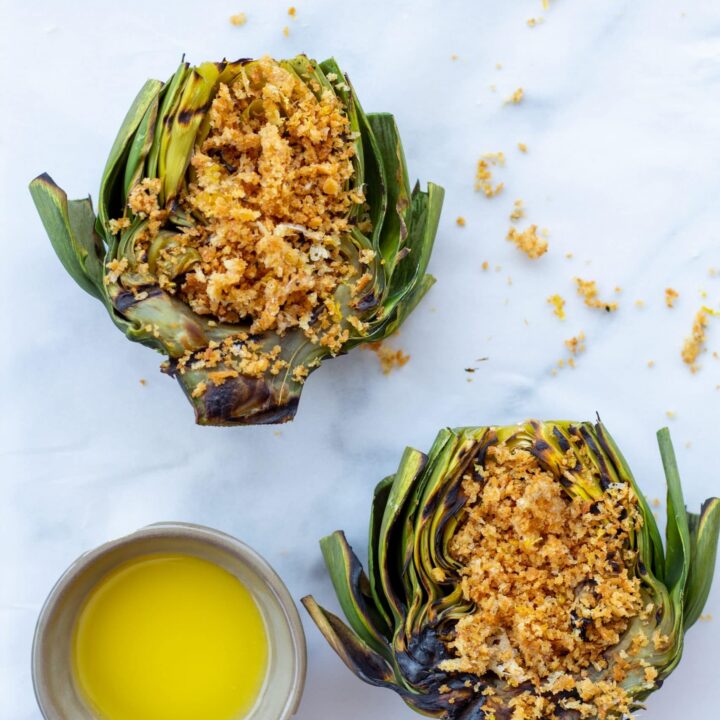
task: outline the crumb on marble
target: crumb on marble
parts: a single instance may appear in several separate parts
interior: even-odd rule
[[[517,145],[519,151],[523,153],[527,153],[528,152],[528,148],[526,143],[520,142]]]
[[[565,307],[566,301],[558,294],[553,294],[546,299],[548,303],[553,306],[553,314],[560,319],[563,320],[566,318]]]
[[[297,9],[293,6],[292,6],[288,8],[288,15],[293,18],[296,18],[297,14]]]
[[[460,227],[465,227],[466,225],[466,219],[462,216],[458,216],[456,219],[456,224]]]
[[[503,152],[486,153],[478,160],[475,178],[475,191],[481,191],[488,198],[496,197],[503,189],[504,183],[493,184],[492,167],[497,166],[503,167],[505,164],[505,157]]]
[[[586,342],[586,336],[582,330],[577,336],[574,336],[564,341],[565,346],[573,356],[576,356],[583,353],[586,349],[585,340]]]
[[[285,25],[282,32],[285,38],[289,37],[290,31],[289,27]]]
[[[523,88],[517,88],[507,99],[504,104],[510,104],[517,105],[519,104],[524,100],[525,92]]]
[[[247,17],[246,13],[242,12],[231,16],[229,20],[232,25],[237,26],[241,26],[245,25],[247,21]]]
[[[590,280],[583,280],[582,278],[576,277],[575,279],[578,295],[582,297],[585,305],[591,308],[604,310],[609,313],[618,310],[618,304],[614,302],[609,302],[601,300],[598,296],[599,293],[596,281]]]
[[[391,348],[384,345],[382,341],[377,341],[362,346],[362,347],[375,353],[379,361],[382,372],[386,375],[390,374],[394,370],[403,367],[410,359],[410,355],[406,354],[400,349]]]
[[[696,373],[699,369],[697,362],[698,358],[706,349],[706,334],[709,316],[715,313],[706,307],[702,307],[696,314],[694,319],[690,336],[685,339],[682,349],[681,354],[683,361],[690,369],[692,373]]]
[[[523,199],[518,199],[514,201],[512,210],[509,217],[510,217],[511,222],[516,222],[524,217],[525,217],[525,210],[523,206]]]
[[[522,231],[518,231],[514,226],[509,229],[506,239],[512,242],[531,259],[538,259],[548,251],[548,241],[537,234],[537,225],[533,224]]]
[[[490,266],[489,262],[488,261],[484,261],[481,266],[483,271],[488,271]]]
[[[675,301],[679,298],[679,294],[674,288],[669,287],[665,289],[665,303],[668,308],[673,308],[675,305]]]

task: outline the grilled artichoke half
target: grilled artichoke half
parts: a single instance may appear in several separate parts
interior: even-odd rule
[[[410,707],[427,716],[457,720],[615,718],[627,716],[672,672],[681,658],[684,634],[699,618],[711,586],[720,527],[720,500],[708,499],[699,515],[686,512],[674,454],[667,428],[657,433],[667,481],[667,541],[665,551],[655,520],[622,455],[602,424],[532,421],[522,425],[442,430],[428,454],[407,448],[396,474],[379,482],[372,503],[367,575],[341,531],[321,540],[321,549],[348,625],[307,597],[302,601],[323,635],[352,672],[369,684],[394,689]]]
[[[31,181],[30,191],[57,255],[77,284],[104,304],[114,322],[128,337],[168,356],[165,371],[175,376],[194,407],[198,423],[212,425],[281,422],[293,419],[305,379],[325,358],[341,354],[362,343],[382,340],[400,326],[435,280],[426,271],[441,212],[443,189],[430,183],[425,191],[410,187],[400,137],[392,115],[364,113],[347,78],[333,59],[318,63],[301,55],[293,59],[205,63],[194,68],[183,62],[167,82],[148,80],[129,110],[110,153],[99,190],[97,218],[90,199],[70,200],[46,173]]]

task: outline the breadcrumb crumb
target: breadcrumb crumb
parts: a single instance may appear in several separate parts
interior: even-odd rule
[[[604,310],[609,313],[618,310],[618,304],[614,302],[607,302],[603,301],[598,298],[598,290],[596,281],[590,281],[575,277],[578,295],[582,297],[585,305],[591,308]]]
[[[509,230],[506,239],[512,242],[531,259],[537,259],[546,253],[548,249],[548,241],[537,234],[537,225],[533,224],[523,231],[519,231],[512,226]]]
[[[696,373],[699,369],[697,362],[698,358],[706,349],[706,331],[708,324],[709,316],[714,313],[709,308],[703,307],[696,313],[693,323],[691,335],[685,339],[681,353],[682,360],[690,369],[692,373]]]
[[[297,9],[293,6],[292,6],[288,8],[288,15],[293,18],[295,18],[297,14]]]
[[[515,104],[515,105],[519,104],[523,101],[525,92],[523,88],[518,88],[509,96],[505,102],[505,104]]]
[[[524,217],[525,217],[525,211],[522,199],[515,200],[513,205],[513,209],[510,214],[510,219],[512,222],[516,222]]]
[[[578,335],[570,338],[564,342],[565,345],[572,355],[576,356],[584,352],[586,348],[585,342],[586,338],[585,334],[581,331]]]
[[[460,227],[465,227],[466,225],[466,219],[462,216],[458,216],[456,220],[456,224]]]
[[[555,294],[547,297],[547,302],[553,306],[553,314],[563,321],[566,318],[565,307],[566,302],[559,294]]]
[[[668,308],[673,308],[676,300],[679,298],[679,293],[675,289],[668,287],[665,291],[665,303]]]
[[[504,183],[499,183],[493,186],[491,166],[504,166],[505,162],[505,155],[501,152],[495,153],[488,153],[484,155],[478,160],[475,179],[475,190],[483,192],[486,197],[491,198],[499,194],[503,189]]]
[[[246,13],[243,12],[230,16],[230,23],[235,26],[240,26],[245,25],[247,21],[247,17]]]
[[[489,262],[488,261],[484,261],[481,266],[483,271],[488,271],[490,266]]]
[[[522,142],[519,142],[517,146],[520,152],[524,153],[528,153],[528,148],[526,144]]]
[[[288,26],[284,26],[282,32],[285,37],[289,37],[290,31],[289,27]]]
[[[540,17],[536,18],[529,18],[526,22],[528,26],[528,27],[533,28],[544,22],[544,18]]]
[[[388,375],[394,370],[402,367],[407,364],[411,356],[405,353],[400,349],[395,349],[385,346],[382,341],[378,341],[361,346],[365,349],[373,351],[378,358],[383,374]]]

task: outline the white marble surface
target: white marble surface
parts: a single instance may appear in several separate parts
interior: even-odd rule
[[[2,0],[0,59],[0,198],[2,258],[0,265],[0,376],[3,380],[0,422],[0,719],[38,719],[29,676],[30,646],[35,617],[54,580],[79,553],[150,522],[174,519],[210,524],[250,542],[279,570],[295,598],[311,592],[331,608],[336,606],[315,541],[340,526],[362,552],[372,486],[394,468],[406,443],[426,450],[443,425],[506,423],[532,416],[586,419],[598,411],[623,448],[649,497],[662,497],[663,481],[654,430],[671,423],[690,507],[720,490],[717,435],[720,365],[709,352],[720,347],[720,320],[712,321],[701,373],[692,376],[678,355],[705,289],[708,305],[717,306],[720,282],[707,272],[720,264],[720,8],[715,0],[615,0],[611,3],[558,0],[543,14],[540,1],[384,0],[296,0],[297,21],[287,17],[288,0],[69,2]],[[318,58],[334,54],[352,77],[366,109],[394,111],[405,141],[411,176],[446,186],[446,207],[431,266],[439,282],[393,342],[413,356],[408,365],[386,378],[372,353],[358,351],[327,364],[309,380],[295,424],[278,428],[206,429],[193,426],[191,409],[174,383],[158,373],[159,356],[124,339],[98,304],[74,285],[54,256],[27,193],[26,182],[45,169],[73,196],[95,194],[105,157],[126,108],[146,76],[169,76],[184,51],[190,61],[264,54],[287,56],[303,51]],[[298,720],[365,720],[415,717],[391,692],[367,688],[347,671],[308,621],[308,685]],[[690,631],[683,664],[649,704],[648,719],[709,718],[720,700],[720,582],[706,609],[716,617]],[[530,221],[550,230],[550,253],[532,263],[504,240],[513,199],[524,198]],[[481,153],[502,150],[507,154],[504,193],[490,201],[473,191],[474,164]],[[606,296],[619,284],[621,309],[613,317],[584,308],[572,289],[575,274],[597,280]],[[584,329],[588,345],[575,370],[549,371],[563,354],[563,340]],[[554,317],[544,298],[557,291],[569,300],[565,323]],[[663,289],[671,285],[682,294],[675,310],[664,308]],[[502,104],[518,86],[527,96],[519,107]],[[242,10],[249,16],[246,27],[231,27],[227,17]],[[542,15],[547,19],[533,30],[525,20]],[[467,228],[455,227],[458,214],[467,217]],[[517,152],[517,141],[528,143],[528,155]],[[502,270],[481,271],[485,259]]]

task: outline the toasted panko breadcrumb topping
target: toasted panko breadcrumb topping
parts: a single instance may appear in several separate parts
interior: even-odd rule
[[[553,314],[559,318],[559,319],[564,320],[566,316],[564,308],[565,308],[566,301],[558,294],[554,294],[548,297],[547,302],[553,306]]]
[[[481,676],[492,671],[514,688],[526,682],[533,688],[520,693],[509,703],[512,717],[496,695],[488,704],[488,709],[514,719],[546,720],[562,710],[578,710],[580,717],[605,718],[629,712],[629,697],[619,684],[633,666],[632,651],[638,652],[646,638],[633,642],[630,651],[611,668],[614,681],[591,681],[588,672],[609,667],[604,652],[616,644],[643,609],[639,579],[629,572],[636,558],[628,539],[642,524],[636,496],[628,484],[611,485],[599,500],[594,501],[568,495],[559,481],[529,451],[500,444],[489,448],[483,465],[464,477],[461,488],[466,498],[465,516],[450,543],[450,553],[460,564],[462,596],[473,603],[474,611],[458,620],[454,637],[447,646],[457,656],[440,664],[442,670],[473,673]],[[565,462],[568,468],[574,467],[576,459],[570,452]]]
[[[382,341],[368,343],[362,347],[375,353],[380,363],[383,374],[388,375],[394,370],[404,366],[410,359],[410,355],[406,354],[400,349],[391,348],[384,345]]]
[[[618,304],[615,302],[607,302],[603,301],[598,298],[598,290],[596,281],[587,281],[580,278],[575,278],[578,293],[583,299],[586,306],[591,308],[604,310],[607,312],[612,312],[618,310]]]
[[[238,13],[230,17],[230,23],[235,26],[240,26],[244,25],[247,21],[247,17],[246,13]]]
[[[131,191],[128,206],[137,215],[157,222],[139,235],[135,251],[147,259],[153,248],[158,285],[186,302],[196,314],[228,323],[247,323],[250,335],[273,331],[280,335],[298,326],[315,342],[322,342],[338,353],[344,341],[334,297],[335,289],[355,272],[341,254],[339,236],[348,230],[350,209],[364,201],[362,193],[351,186],[355,149],[349,123],[340,100],[331,92],[309,87],[296,76],[268,57],[246,66],[231,84],[221,84],[208,112],[209,132],[191,156],[191,182],[180,194],[179,205],[189,216],[203,216],[204,223],[180,228],[169,241],[158,235],[164,212],[158,208],[159,180],[144,180]],[[189,267],[175,277],[164,269],[175,268],[185,258]]]
[[[537,234],[537,225],[533,224],[523,231],[519,231],[512,226],[509,230],[506,239],[512,242],[531,259],[537,259],[546,253],[548,249],[548,241]]]
[[[679,293],[675,289],[671,288],[666,288],[665,293],[665,303],[668,308],[673,308],[676,300],[679,298]]]
[[[682,358],[684,363],[689,366],[690,370],[695,374],[699,369],[697,362],[698,358],[706,349],[706,332],[709,316],[711,312],[709,308],[703,307],[696,313],[693,323],[691,334],[684,342],[681,353]]]
[[[501,152],[496,153],[488,153],[482,156],[477,164],[475,183],[475,190],[483,192],[486,197],[491,198],[499,194],[504,189],[504,183],[493,184],[491,166],[504,166],[505,162],[505,155]]]

